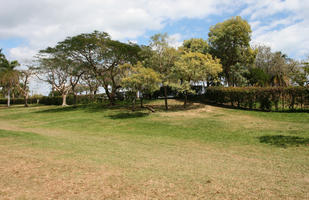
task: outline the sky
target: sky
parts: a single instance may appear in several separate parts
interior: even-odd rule
[[[181,0],[65,0],[0,0],[0,46],[9,60],[17,60],[24,65],[32,61],[34,56],[39,50],[53,45],[69,36],[73,36],[82,33],[89,33],[95,30],[102,31],[109,33],[113,39],[125,42],[131,41],[140,44],[148,44],[150,37],[157,33],[166,33],[170,35],[172,45],[176,47],[182,44],[183,40],[195,37],[207,39],[210,26],[234,16],[239,16],[248,21],[252,29],[252,45],[262,44],[270,46],[273,51],[281,51],[290,57],[299,60],[307,58],[309,54],[309,0]],[[38,85],[33,89],[41,92],[42,86]]]

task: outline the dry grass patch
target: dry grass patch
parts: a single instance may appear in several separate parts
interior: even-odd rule
[[[123,108],[103,109],[95,107],[76,109],[62,109],[58,107],[45,107],[37,108],[0,110],[1,118],[0,125],[0,199],[308,199],[309,183],[309,154],[307,146],[280,148],[259,142],[258,136],[269,134],[276,136],[277,132],[285,129],[284,124],[295,129],[296,134],[306,138],[305,129],[309,126],[304,122],[301,127],[298,122],[273,120],[251,115],[244,111],[233,111],[223,108],[193,103],[187,110],[167,111],[160,110],[152,115],[143,110],[135,113]],[[176,106],[182,106],[182,102],[175,101]],[[12,130],[5,132],[1,133],[1,129]],[[164,105],[162,100],[157,106]]]

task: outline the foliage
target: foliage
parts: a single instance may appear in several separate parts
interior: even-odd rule
[[[259,76],[260,80],[256,80],[256,84],[263,86],[289,86],[293,82],[299,82],[299,68],[298,63],[288,57],[280,52],[271,52],[271,48],[266,46],[258,46],[256,51],[258,51],[255,62],[255,66],[259,71]],[[263,75],[261,71],[265,72]],[[259,77],[254,77],[257,78]]]
[[[134,44],[128,44],[113,40],[110,37],[107,33],[103,32],[94,31],[93,33],[87,34],[82,34],[72,37],[68,37],[65,41],[59,42],[57,46],[65,51],[67,55],[70,59],[79,61],[86,67],[91,77],[97,79],[104,88],[107,95],[110,100],[110,103],[113,104],[115,100],[116,93],[120,87],[120,83],[121,73],[119,66],[126,63],[136,63],[139,57],[138,53],[140,50],[139,46]]]
[[[254,68],[250,68],[246,78],[247,78],[250,85],[253,86],[258,86],[262,87],[267,86],[270,80],[270,76],[262,69],[261,68],[253,67]]]
[[[10,100],[11,92],[18,83],[19,79],[19,73],[15,68],[20,65],[19,64],[17,61],[8,61],[5,56],[6,55],[2,54],[2,49],[0,49],[0,86],[7,91],[8,100],[7,103],[8,108],[10,105]]]
[[[293,70],[291,78],[293,82],[299,85],[300,86],[304,86],[309,85],[309,65],[308,61],[304,61],[301,63]]]
[[[231,67],[239,64],[242,66],[250,66],[254,61],[256,53],[250,46],[251,34],[251,30],[250,26],[247,21],[243,20],[241,17],[237,16],[211,27],[208,35],[209,39],[210,53],[218,58],[220,58],[223,69],[225,79],[229,86],[235,85],[231,77]]]
[[[206,80],[208,76],[216,77],[222,71],[222,67],[218,59],[213,59],[210,54],[204,54],[197,52],[185,52],[174,65],[173,72],[180,81],[177,89],[185,94],[185,99],[184,106],[186,106],[188,93],[193,93],[193,90],[191,90],[191,83],[198,83]]]
[[[168,35],[166,34],[157,34],[151,37],[151,39],[150,45],[149,45],[152,51],[152,52],[148,58],[144,61],[146,65],[146,67],[149,67],[153,69],[158,73],[160,74],[161,82],[162,80],[162,86],[164,87],[165,107],[167,111],[168,109],[167,96],[167,87],[173,82],[172,75],[173,77],[172,70],[172,69],[177,59],[178,59],[179,53],[175,48],[169,46],[168,41]]]
[[[209,47],[207,41],[206,41],[201,38],[192,38],[188,40],[184,40],[182,48],[183,51],[188,52],[198,52],[204,54],[208,53],[209,51]]]
[[[150,94],[152,93],[159,88],[159,84],[161,83],[160,75],[152,69],[150,68],[146,68],[142,65],[143,64],[139,62],[135,65],[126,64],[122,66],[122,67],[125,72],[125,74],[121,81],[121,84],[124,89],[132,93],[133,95],[133,109],[134,111],[134,106],[136,99],[136,93],[138,92],[142,92],[142,96],[144,94]]]
[[[248,82],[247,77],[246,77],[249,72],[248,68],[246,66],[239,64],[241,63],[236,63],[235,65],[231,66],[230,73],[230,77],[232,81],[232,85],[235,86],[247,86],[248,84]]]
[[[41,50],[38,56],[39,60],[38,58],[39,65],[36,69],[41,76],[42,76],[41,80],[43,80],[50,84],[51,84],[52,88],[59,92],[63,98],[62,106],[67,106],[66,99],[69,92],[72,88],[72,80],[76,75],[76,71],[79,71],[81,65],[78,61],[69,59],[66,56],[65,52],[61,48],[57,47],[52,48],[48,47],[47,49]]]
[[[144,67],[139,61],[136,65],[134,65],[126,64],[121,67],[126,71],[124,77],[121,81],[123,88],[132,91],[136,92],[139,91],[143,93],[151,93],[159,88],[159,83],[161,82],[160,75],[156,72],[153,69]]]
[[[270,111],[274,108],[278,111],[280,106],[282,110],[293,110],[297,108],[302,109],[309,109],[309,87],[263,87],[265,88],[257,87],[208,87],[206,93],[206,98],[212,102],[222,104],[229,104],[233,106],[237,106],[239,108],[246,108],[251,109],[256,108],[256,110],[258,105],[260,110],[266,110]]]

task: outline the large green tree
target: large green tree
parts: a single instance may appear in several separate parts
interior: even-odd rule
[[[38,74],[40,74],[39,78],[45,81],[50,84],[55,90],[61,94],[63,99],[62,106],[67,106],[66,99],[68,94],[72,89],[74,87],[78,84],[80,77],[83,73],[83,64],[79,61],[70,59],[64,51],[57,46],[55,47],[49,47],[45,50],[41,50],[38,56],[38,62],[39,64],[37,68]],[[74,95],[76,95],[74,91]]]
[[[168,110],[167,91],[169,85],[171,85],[172,79],[172,69],[175,64],[175,63],[179,56],[179,52],[174,48],[169,45],[168,40],[168,36],[165,32],[165,34],[157,34],[151,37],[150,47],[152,51],[151,50],[151,55],[145,60],[143,61],[146,63],[157,72],[160,74],[162,82],[161,84],[164,89],[165,109]]]
[[[73,37],[69,37],[63,41],[58,43],[57,47],[62,48],[72,60],[77,60],[82,63],[90,70],[92,70],[96,78],[101,84],[104,88],[107,96],[109,99],[111,104],[114,104],[116,93],[120,87],[120,76],[121,72],[119,66],[125,63],[136,63],[138,59],[138,53],[140,50],[139,46],[134,44],[128,44],[113,40],[110,37],[107,33],[103,32],[94,31],[93,33],[85,34],[81,34]]]
[[[261,86],[287,86],[292,83],[293,75],[295,79],[295,76],[298,70],[298,63],[281,52],[272,52],[270,47],[261,45],[257,47],[257,55],[255,61],[254,68],[260,69],[254,71],[259,72],[260,78],[259,82],[266,82]]]
[[[229,19],[223,22],[217,24],[211,27],[208,35],[209,39],[210,52],[214,57],[220,58],[223,68],[223,74],[228,85],[231,86],[236,85],[231,76],[231,69],[233,65],[239,64],[242,66],[249,66],[253,64],[255,58],[256,52],[250,47],[251,33],[251,28],[247,21],[238,16]]]
[[[7,106],[10,107],[10,101],[11,93],[12,89],[18,85],[19,77],[19,71],[15,68],[20,65],[19,64],[15,59],[15,61],[11,61],[7,60],[5,56],[2,52],[2,49],[0,49],[0,86],[7,91]]]
[[[173,72],[180,81],[179,84],[178,90],[184,93],[185,99],[184,103],[184,107],[186,107],[188,93],[192,93],[191,86],[192,83],[197,83],[201,82],[206,81],[209,76],[215,77],[222,71],[222,67],[219,59],[213,59],[210,54],[204,54],[197,52],[185,52],[178,60],[173,68]]]
[[[133,95],[133,104],[132,109],[134,112],[135,108],[135,104],[136,100],[137,92],[141,92],[142,94],[140,95],[149,94],[150,94],[159,88],[159,84],[161,83],[160,75],[156,72],[153,69],[144,67],[141,62],[139,62],[135,65],[126,64],[122,66],[122,67],[124,71],[124,76],[121,81],[122,87],[128,91]],[[141,97],[141,107],[143,107],[143,97]]]

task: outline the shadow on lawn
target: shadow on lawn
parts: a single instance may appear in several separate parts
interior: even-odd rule
[[[99,112],[103,110],[115,110],[120,109],[131,110],[131,104],[127,103],[123,103],[121,104],[112,105],[106,104],[93,104],[75,105],[71,105],[63,107],[61,106],[36,111],[36,113],[50,113],[67,112],[81,110],[85,112]],[[189,103],[185,109],[181,101],[180,101],[176,104],[171,104],[167,107],[169,107],[168,111],[171,112],[183,111],[188,110],[192,110],[201,108],[205,106],[204,104],[196,104],[191,102],[187,102]],[[145,105],[150,107],[154,109],[157,112],[166,112],[164,104],[159,104],[145,103]],[[148,110],[145,108],[141,108],[141,107],[137,105],[136,108],[136,112]]]
[[[117,109],[121,108],[121,105],[117,105],[113,106],[102,104],[88,104],[83,105],[76,105],[64,106],[66,107],[59,106],[55,108],[51,108],[42,110],[36,111],[36,113],[52,113],[65,112],[81,110],[87,112],[97,112],[108,109],[113,110],[113,109]]]
[[[145,117],[149,115],[149,113],[137,112],[133,112],[131,113],[128,112],[124,113],[120,113],[112,115],[107,116],[111,119],[123,119],[138,118]]]
[[[263,136],[259,137],[260,142],[268,144],[273,145],[280,147],[297,146],[309,146],[309,138],[300,137],[296,136],[289,136],[279,135],[275,135],[269,136],[271,135],[265,135],[267,136]]]

